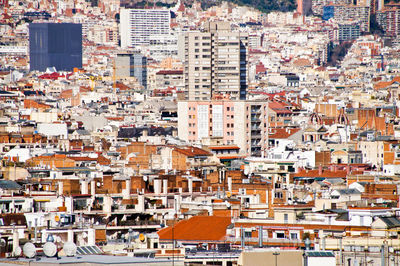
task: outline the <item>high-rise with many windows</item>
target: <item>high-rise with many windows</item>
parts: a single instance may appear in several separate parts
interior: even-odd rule
[[[231,31],[229,23],[225,22],[208,22],[204,31],[188,32],[185,38],[185,88],[188,100],[209,100],[220,96],[234,100],[246,99],[246,93],[248,78],[247,53],[248,35],[243,33]]]
[[[49,67],[54,67],[59,71],[70,71],[74,68],[82,68],[82,24],[64,23],[31,23],[29,26],[29,44],[30,66],[30,70],[44,71]]]
[[[116,76],[119,78],[130,77],[135,77],[140,84],[147,90],[147,58],[141,54],[137,53],[122,53],[117,55],[115,65]]]
[[[121,46],[123,48],[133,47],[141,45],[150,45],[150,36],[158,36],[169,35],[170,31],[170,11],[161,9],[121,9],[120,14],[120,24]]]
[[[178,134],[179,138],[193,144],[200,143],[205,139],[212,138],[220,138],[223,145],[236,145],[240,148],[241,153],[257,157],[265,157],[268,144],[268,101],[230,100],[195,100],[193,101],[182,101],[178,102]]]

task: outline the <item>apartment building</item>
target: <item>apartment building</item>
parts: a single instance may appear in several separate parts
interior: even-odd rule
[[[384,31],[386,36],[395,37],[397,37],[400,33],[400,9],[396,8],[385,8],[384,10],[378,11],[376,16],[378,24],[381,26]]]
[[[245,99],[248,79],[247,55],[248,33],[231,32],[229,23],[225,22],[210,22],[206,24],[204,31],[192,32],[188,32],[185,38],[185,88],[188,100],[209,100],[218,95],[227,95],[233,100]]]
[[[338,42],[353,40],[357,39],[360,35],[360,25],[356,22],[352,22],[348,21],[350,22],[345,22],[338,24],[337,37]]]
[[[178,134],[179,138],[192,143],[198,143],[205,139],[212,137],[222,137],[222,144],[229,145],[236,144],[242,152],[248,155],[262,157],[268,146],[268,102],[263,101],[219,100],[211,100],[197,101],[184,101],[178,102]]]
[[[124,48],[150,44],[150,37],[155,36],[160,36],[169,35],[170,31],[170,11],[161,9],[121,9],[120,16],[120,25],[121,47]]]
[[[344,5],[333,5],[323,6],[323,16],[324,20],[329,20],[327,19],[334,18],[337,22],[341,23],[350,21],[354,22],[358,22],[360,25],[360,32],[369,32],[370,26],[370,6]]]
[[[164,89],[170,87],[174,87],[179,90],[183,90],[184,88],[183,75],[183,71],[181,70],[161,70],[156,73],[155,82],[156,80],[156,88],[159,89]]]
[[[352,1],[350,0],[315,0],[313,1],[312,2],[312,13],[315,15],[322,15],[324,6],[326,6],[330,4],[337,5],[347,5],[352,3]]]
[[[137,53],[122,53],[117,55],[115,62],[115,67],[116,77],[118,78],[131,77],[135,77],[140,84],[146,89],[147,87],[147,58],[141,54]]]

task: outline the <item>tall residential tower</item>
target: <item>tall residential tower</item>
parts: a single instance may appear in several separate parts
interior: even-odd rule
[[[120,14],[120,24],[121,46],[123,48],[133,47],[143,45],[150,45],[150,37],[155,36],[164,36],[169,35],[170,31],[170,11],[162,9],[121,9]]]
[[[70,71],[74,68],[82,68],[82,24],[64,23],[31,23],[29,26],[29,40],[30,70],[44,71],[49,67],[54,67],[58,70]]]
[[[247,53],[248,35],[244,33],[231,31],[229,23],[225,22],[208,22],[204,31],[188,32],[185,38],[185,67],[184,71],[185,77],[185,88],[188,100],[209,100],[218,96],[222,96],[233,100],[246,99],[246,93],[248,78]]]

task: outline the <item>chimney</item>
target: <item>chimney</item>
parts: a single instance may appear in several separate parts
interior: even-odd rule
[[[189,193],[193,193],[193,181],[190,177],[188,180],[188,187]]]
[[[168,179],[163,179],[163,194],[167,194],[168,192]]]
[[[81,194],[88,194],[88,181],[86,180],[82,180],[81,185]]]
[[[94,199],[96,192],[96,181],[93,179],[90,184],[91,186],[91,194]]]
[[[318,174],[321,175],[322,175],[323,169],[322,171],[322,166],[320,163],[318,170]]]

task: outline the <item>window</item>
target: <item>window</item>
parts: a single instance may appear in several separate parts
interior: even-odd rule
[[[285,234],[281,232],[277,232],[276,234],[276,238],[285,238]]]
[[[252,236],[251,232],[245,231],[244,233],[244,237],[247,238],[251,238]]]
[[[298,234],[296,233],[290,233],[290,239],[298,239]]]

